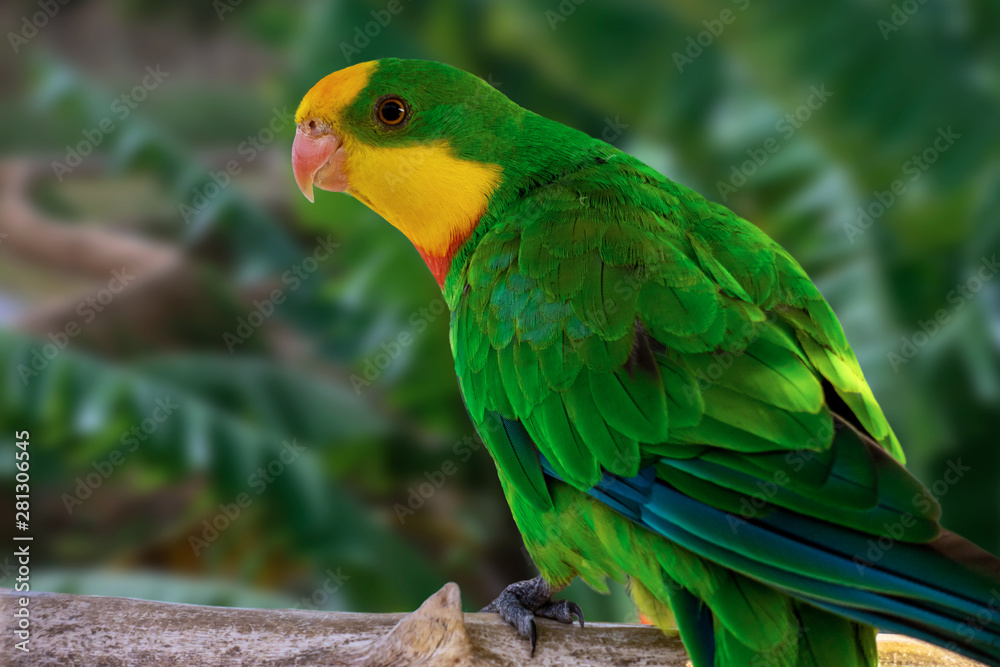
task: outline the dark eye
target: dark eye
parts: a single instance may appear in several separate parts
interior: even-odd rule
[[[377,116],[380,121],[385,124],[391,126],[399,125],[406,118],[406,104],[402,99],[395,97],[389,97],[380,101],[377,105]]]

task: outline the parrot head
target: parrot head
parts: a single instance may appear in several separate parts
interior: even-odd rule
[[[312,202],[314,188],[349,193],[408,236],[442,287],[454,256],[490,210],[495,212],[538,183],[558,178],[596,141],[582,133],[521,108],[484,80],[454,67],[430,61],[387,59],[360,63],[328,75],[309,90],[298,107],[292,155],[294,176],[303,194]]]
[[[315,188],[352,194],[404,233],[430,265],[433,260],[441,264],[472,231],[502,180],[504,156],[512,147],[504,145],[504,138],[523,111],[482,79],[452,67],[429,61],[388,59],[357,64],[324,77],[305,96],[296,113],[296,133],[292,150],[293,170],[298,187],[311,202]]]

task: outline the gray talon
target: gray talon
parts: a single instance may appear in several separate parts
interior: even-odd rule
[[[566,600],[551,601],[551,596],[555,591],[541,576],[534,579],[518,582],[510,585],[492,602],[481,610],[481,613],[499,613],[510,625],[514,626],[522,637],[530,640],[532,657],[537,643],[537,629],[534,617],[548,618],[562,623],[571,624],[577,619],[584,628],[584,616],[581,608],[576,603]]]
[[[552,619],[567,624],[571,624],[578,619],[581,628],[584,627],[584,616],[581,608],[574,602],[567,600],[552,600],[534,611],[534,616]]]

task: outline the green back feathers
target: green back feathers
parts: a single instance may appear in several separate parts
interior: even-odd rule
[[[453,311],[452,342],[462,391],[473,419],[479,424],[493,413],[522,423],[532,442],[564,480],[583,490],[595,484],[604,470],[628,477],[653,457],[705,445],[746,453],[805,449],[825,451],[833,441],[834,425],[823,387],[831,387],[854,413],[853,419],[895,456],[901,456],[895,438],[870,392],[836,318],[811,281],[788,254],[752,225],[599,141],[568,150],[574,165],[519,189],[519,198],[492,204],[478,230],[456,258],[444,290]],[[550,502],[538,484],[538,470],[531,463],[503,471],[528,501],[542,509]],[[488,443],[497,461],[510,460],[502,443]]]

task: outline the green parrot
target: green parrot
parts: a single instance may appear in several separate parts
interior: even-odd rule
[[[461,395],[495,463],[506,500],[541,577],[513,584],[483,611],[497,611],[535,646],[535,616],[584,624],[578,605],[551,597],[578,576],[597,590],[607,591],[607,577],[626,585],[640,612],[665,631],[678,630],[695,667],[760,665],[846,667],[877,664],[876,628],[911,635],[992,665],[1000,665],[1000,560],[939,526],[940,505],[905,468],[900,445],[864,378],[835,314],[801,267],[784,249],[747,221],[603,141],[521,108],[481,79],[445,64],[385,58],[352,66],[324,77],[306,94],[297,111],[292,170],[303,194],[312,201],[314,187],[351,194],[406,234],[440,285],[450,310],[450,338]]]

